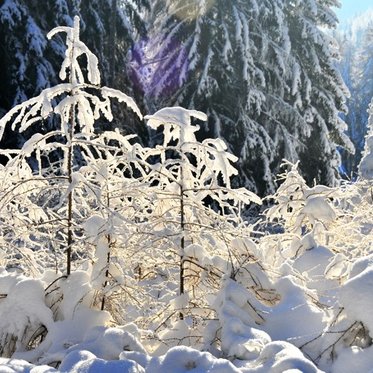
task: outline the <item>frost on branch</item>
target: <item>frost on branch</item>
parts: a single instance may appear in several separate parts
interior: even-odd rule
[[[98,59],[79,38],[80,34],[79,17],[75,15],[73,28],[60,26],[53,29],[47,34],[48,40],[58,33],[62,32],[66,32],[66,42],[67,48],[65,54],[65,58],[62,64],[59,76],[62,81],[68,79],[74,86],[78,84],[84,84],[85,80],[78,59],[80,56],[85,55],[87,60],[88,82],[94,85],[100,85],[100,73],[98,67]]]
[[[61,72],[61,78],[69,81],[45,90],[38,96],[16,106],[0,120],[0,140],[7,125],[11,124],[12,130],[23,132],[34,126],[39,126],[52,115],[59,120],[60,128],[46,134],[36,133],[24,144],[21,150],[1,152],[10,159],[3,171],[4,179],[0,202],[2,212],[9,216],[16,213],[23,215],[17,228],[22,230],[22,234],[7,234],[6,247],[18,240],[24,245],[32,248],[39,247],[43,248],[40,252],[51,250],[55,252],[56,267],[60,267],[60,251],[67,250],[70,259],[73,242],[76,242],[81,230],[80,224],[94,209],[98,209],[100,196],[97,185],[98,181],[91,177],[96,173],[87,171],[87,165],[93,166],[97,158],[108,159],[109,155],[118,152],[125,156],[129,150],[137,149],[129,145],[129,139],[117,134],[110,140],[110,135],[100,136],[95,135],[95,123],[102,115],[108,122],[113,119],[111,104],[112,98],[125,103],[141,118],[141,113],[133,99],[122,92],[106,87],[99,87],[100,77],[97,59],[79,38],[79,18],[75,17],[73,27],[57,27],[48,34],[49,38],[60,32],[65,32],[67,49]],[[25,225],[30,223],[37,233],[28,233]],[[109,141],[118,143],[120,150],[116,150],[109,145]],[[70,273],[71,260],[67,261],[67,273]],[[87,61],[87,75],[81,64]],[[136,158],[136,150],[130,156]],[[27,265],[29,269],[36,266]],[[54,228],[59,224],[59,229]]]
[[[148,173],[145,178],[148,186],[148,201],[144,201],[146,208],[136,210],[140,226],[131,236],[130,245],[125,246],[132,254],[127,258],[137,270],[142,286],[141,291],[146,293],[147,303],[156,305],[146,311],[152,317],[142,318],[148,329],[155,331],[152,349],[158,353],[162,353],[170,347],[180,343],[198,345],[202,343],[201,330],[207,319],[213,315],[214,311],[206,296],[219,288],[221,276],[233,269],[230,260],[231,252],[236,250],[232,242],[236,238],[249,234],[249,229],[240,215],[243,206],[252,202],[261,203],[260,198],[246,189],[232,189],[229,178],[237,172],[232,164],[237,158],[227,152],[225,143],[219,139],[207,139],[201,143],[195,138],[198,127],[192,124],[191,119],[207,120],[205,113],[177,107],[163,109],[146,117],[149,126],[163,135],[163,141],[153,149],[145,149],[142,161],[148,161]],[[159,295],[154,291],[159,288]]]
[[[3,135],[5,127],[8,122],[12,122],[12,130],[16,130],[16,126],[19,126],[19,132],[23,132],[35,123],[39,123],[52,114],[56,114],[60,117],[61,129],[62,134],[69,138],[74,127],[78,125],[81,132],[89,136],[94,136],[94,123],[102,115],[110,122],[113,118],[111,107],[111,100],[115,99],[126,104],[130,108],[142,119],[141,113],[133,99],[122,92],[108,87],[99,87],[100,81],[100,74],[98,68],[98,62],[96,57],[79,38],[79,17],[74,18],[74,27],[57,27],[48,34],[49,39],[59,32],[65,32],[67,36],[66,41],[67,48],[60,75],[62,81],[68,78],[68,82],[46,89],[38,96],[30,99],[16,106],[5,115],[0,121],[0,140]],[[87,80],[82,70],[80,56],[86,55],[87,65]],[[95,93],[86,90],[91,87]],[[55,105],[56,100],[59,104]]]
[[[163,145],[158,147],[161,159],[163,163],[170,164],[174,163],[179,165],[177,168],[178,175],[171,176],[175,182],[182,183],[185,191],[195,191],[197,196],[202,200],[205,196],[210,195],[218,194],[220,199],[241,199],[245,203],[255,202],[261,205],[261,200],[255,194],[250,192],[243,188],[235,190],[231,189],[230,182],[230,178],[238,173],[232,163],[237,161],[237,157],[227,151],[227,147],[223,140],[219,139],[205,139],[201,144],[197,140],[194,133],[199,130],[199,126],[191,125],[191,117],[204,121],[208,119],[204,113],[194,110],[189,110],[179,107],[163,108],[154,114],[144,117],[148,120],[148,124],[151,128],[156,129],[163,126]],[[175,150],[179,154],[180,160],[170,160],[166,161],[166,154],[165,149]],[[187,157],[191,156],[195,158],[195,164]],[[175,141],[175,145],[171,142]]]

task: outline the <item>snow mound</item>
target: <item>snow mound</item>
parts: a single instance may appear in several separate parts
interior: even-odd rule
[[[356,346],[352,346],[343,350],[339,352],[338,356],[332,368],[331,373],[343,373],[360,372],[373,373],[373,346],[365,349],[360,348]]]
[[[309,301],[305,288],[296,283],[294,277],[287,276],[278,280],[275,287],[281,297],[281,301],[275,306],[267,310],[266,321],[264,325],[264,330],[271,336],[272,340],[288,340],[298,346],[310,340],[321,333],[325,326],[324,315],[322,311]]]
[[[157,373],[164,373],[168,372],[177,373],[238,373],[241,371],[235,367],[227,360],[215,358],[214,356],[207,352],[200,352],[191,348],[183,346],[178,346],[170,349],[165,355],[158,358],[156,357],[152,358],[149,364],[146,368],[146,372]]]
[[[222,350],[226,356],[242,359],[252,359],[257,357],[265,345],[271,341],[270,337],[266,332],[255,327],[264,321],[256,311],[261,306],[243,286],[230,279],[226,279],[224,286],[219,296],[217,297],[215,306],[218,312],[221,328]]]
[[[53,318],[52,311],[45,305],[44,288],[42,282],[36,279],[29,279],[18,275],[12,274],[3,269],[0,271],[0,293],[2,297],[0,304],[0,344],[3,356],[10,356],[14,352],[12,340],[17,341],[16,348],[24,348],[27,343],[39,327],[43,326],[48,330],[53,323]]]
[[[349,274],[349,278],[351,278],[355,277],[361,273],[365,270],[370,267],[373,268],[373,254],[370,254],[370,255],[360,258],[355,261],[351,267]]]
[[[301,351],[293,345],[289,343],[281,341],[273,342],[266,345],[257,359],[249,363],[244,367],[241,368],[241,372],[246,373],[282,373],[286,372],[290,373],[321,373],[322,371],[317,368],[313,363],[306,359]]]
[[[57,373],[58,371],[50,366],[44,365],[36,366],[29,363],[24,360],[14,359],[10,359],[0,358],[0,372],[3,373]]]
[[[145,353],[145,350],[132,334],[126,330],[126,327],[107,328],[100,325],[99,327],[93,328],[86,336],[83,342],[71,347],[68,351],[69,352],[85,350],[91,352],[97,357],[107,360],[111,360],[118,359],[120,354],[123,350],[134,351],[142,353]]]
[[[363,322],[370,332],[370,337],[373,337],[373,313],[368,311],[373,309],[373,300],[372,296],[373,280],[373,268],[371,265],[354,277],[350,278],[340,289],[340,300],[341,306],[343,306],[347,314],[351,319]]]
[[[102,359],[98,358],[92,353],[88,351],[74,351],[69,353],[62,362],[59,369],[61,373],[123,373],[141,373],[145,372],[143,368],[133,361],[125,360],[118,360],[106,361]]]

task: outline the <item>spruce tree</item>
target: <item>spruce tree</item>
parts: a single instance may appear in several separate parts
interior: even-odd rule
[[[373,23],[366,23],[365,19],[369,13],[354,18],[348,28],[342,33],[337,30],[334,35],[338,42],[341,55],[341,60],[337,65],[350,92],[349,96],[346,103],[348,108],[348,113],[342,117],[348,126],[346,133],[348,135],[355,147],[355,152],[351,153],[346,151],[341,152],[342,156],[343,170],[348,178],[355,178],[357,174],[357,170],[364,147],[364,137],[367,131],[368,110],[370,99],[373,95]]]
[[[340,60],[336,65],[341,74],[344,81],[350,93],[347,98],[346,104],[348,109],[347,113],[341,115],[342,119],[346,122],[348,127],[346,133],[354,145],[355,147],[355,152],[349,152],[342,149],[341,151],[342,161],[341,172],[345,177],[350,178],[356,170],[356,159],[359,159],[358,151],[361,134],[360,133],[360,122],[358,118],[359,106],[356,89],[354,68],[357,50],[357,46],[353,38],[351,29],[341,33],[338,30],[332,33],[337,42],[341,56]]]
[[[293,161],[302,159],[301,166],[309,182],[315,179],[330,184],[334,182],[339,161],[335,143],[345,144],[349,141],[343,136],[344,122],[338,118],[338,112],[344,109],[345,90],[342,80],[332,63],[334,56],[330,40],[318,27],[333,27],[336,20],[331,10],[335,2],[309,1],[302,2],[269,0],[265,1],[160,1],[155,2],[152,11],[154,25],[150,37],[152,48],[158,46],[158,52],[151,55],[148,62],[153,68],[152,78],[147,87],[147,98],[151,109],[176,104],[208,112],[210,120],[204,134],[222,137],[228,142],[231,151],[240,158],[239,168],[241,177],[237,181],[262,194],[272,191],[275,186],[273,181],[283,157]]]
[[[371,180],[373,179],[373,97],[369,107],[369,119],[367,125],[367,134],[365,138],[365,144],[364,149],[362,153],[362,158],[359,164],[359,173],[362,179]]]
[[[0,94],[0,110],[5,112],[15,105],[30,97],[47,86],[55,75],[50,63],[43,58],[45,51],[47,42],[42,30],[30,13],[29,7],[21,0],[5,1],[0,8],[0,43],[2,51],[0,55],[0,66],[2,73],[0,77],[0,83],[2,88]]]
[[[370,98],[373,97],[373,22],[371,22],[363,33],[360,47],[356,53],[354,70],[354,87],[353,94],[351,98],[355,105],[351,110],[356,119],[355,127],[350,125],[349,132],[356,147],[356,151],[354,159],[354,172],[361,159],[365,144],[364,138],[368,130],[368,122]]]
[[[337,148],[337,144],[353,150],[352,144],[344,133],[346,126],[337,113],[346,111],[345,100],[347,90],[339,73],[334,66],[333,59],[338,56],[334,40],[320,29],[322,27],[331,29],[335,27],[337,19],[330,7],[339,5],[337,1],[323,0],[308,0],[306,1],[286,1],[285,11],[292,48],[292,52],[295,62],[301,69],[298,86],[299,98],[301,103],[299,110],[307,126],[308,133],[302,144],[303,148],[300,156],[301,164],[300,168],[304,173],[307,181],[312,182],[315,178],[317,182],[330,185],[338,178],[337,169],[340,163],[340,158]]]
[[[275,28],[281,24],[281,19],[276,18],[275,8],[281,15],[281,9],[267,1],[260,2],[252,1],[187,1],[156,1],[152,10],[154,27],[150,37],[154,44],[152,48],[161,45],[153,60],[155,68],[151,81],[147,88],[147,97],[151,108],[177,104],[206,111],[210,119],[207,126],[202,127],[204,137],[212,136],[224,138],[228,143],[231,151],[240,158],[241,182],[253,189],[263,191],[271,182],[270,164],[275,153],[267,150],[271,148],[275,151],[270,134],[261,124],[265,102],[264,87],[266,83],[265,71],[258,62],[265,56],[269,65],[273,66],[276,53],[282,62],[284,58],[282,51],[264,29],[258,19],[268,11]],[[273,85],[281,85],[274,76]]]

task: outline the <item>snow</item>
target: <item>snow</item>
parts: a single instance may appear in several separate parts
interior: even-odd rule
[[[159,373],[169,372],[178,373],[187,373],[191,372],[196,373],[237,373],[241,372],[228,361],[224,359],[218,359],[207,352],[199,352],[189,347],[181,346],[171,348],[165,355],[158,358],[151,359],[146,368],[146,372]]]
[[[227,278],[225,285],[220,294],[215,302],[215,308],[217,308],[221,324],[222,344],[222,349],[227,356],[234,357],[245,360],[257,357],[265,345],[271,341],[270,336],[265,331],[261,330],[256,326],[264,321],[255,311],[254,307],[250,303],[251,299],[243,287],[228,279]]]
[[[44,365],[38,365],[36,366],[25,361],[26,360],[0,358],[0,371],[3,373],[57,373],[58,371],[50,366]]]
[[[34,151],[35,145],[40,142],[43,142],[44,138],[44,136],[38,133],[35,133],[30,139],[26,141],[22,147],[22,152],[27,156],[31,155],[32,151]],[[42,145],[37,145],[40,146]]]
[[[303,209],[303,213],[307,215],[310,220],[312,225],[316,219],[326,222],[330,222],[336,219],[336,215],[331,206],[327,203],[323,197],[312,197],[307,200],[306,204]]]
[[[361,176],[366,179],[373,179],[373,139],[371,139],[372,144],[371,147],[370,153],[364,156],[361,161],[359,166],[360,170]]]
[[[141,373],[146,372],[138,364],[132,361],[122,360],[108,361],[98,358],[91,352],[82,350],[83,351],[75,351],[68,354],[62,362],[59,370],[60,372],[79,373]]]
[[[87,62],[88,81],[94,85],[99,85],[101,80],[98,65],[98,59],[86,46],[86,45],[79,40],[80,27],[79,23],[80,21],[78,16],[74,16],[74,24],[72,28],[60,26],[53,29],[47,35],[48,39],[52,38],[55,34],[62,32],[67,34],[66,43],[67,47],[64,60],[59,75],[61,80],[65,80],[68,76],[70,81],[75,87],[75,85],[84,83],[84,78],[79,64],[77,60],[79,56],[85,54],[87,58]]]
[[[372,113],[370,117],[370,121],[372,122],[371,128],[372,127],[366,138],[364,154],[359,165],[359,168],[360,174],[362,178],[372,180],[373,178],[373,105],[371,104],[372,109],[371,110]]]
[[[120,91],[99,86],[98,60],[79,39],[79,19],[75,18],[73,27],[56,27],[48,37],[60,32],[67,33],[67,50],[60,77],[69,80],[12,109],[0,122],[1,135],[9,121],[22,132],[46,116],[54,114],[61,118],[61,130],[44,135],[37,133],[27,140],[21,150],[4,152],[11,160],[0,168],[0,244],[2,248],[0,274],[0,372],[141,373],[265,373],[300,372],[304,373],[372,371],[373,279],[371,179],[366,161],[372,153],[371,135],[367,137],[365,154],[361,166],[362,179],[348,187],[308,186],[298,171],[298,164],[284,163],[290,170],[281,175],[282,183],[275,194],[269,197],[270,205],[253,225],[239,215],[246,204],[263,202],[258,196],[244,188],[233,189],[229,180],[238,173],[233,164],[237,160],[221,138],[197,141],[198,126],[192,124],[192,118],[207,122],[206,113],[176,106],[163,108],[145,117],[149,127],[163,134],[163,144],[151,149],[129,144],[134,136],[124,137],[117,132],[96,134],[93,126],[102,113],[109,121],[114,118],[109,104],[112,98],[125,103],[142,119],[141,113],[133,99]],[[65,172],[66,159],[45,169],[41,157],[49,159],[51,152],[74,147],[82,162],[70,159],[70,172]],[[249,50],[250,36],[244,15],[236,10],[238,36],[244,53]],[[227,42],[222,47],[228,60],[233,41],[223,27]],[[200,83],[209,84],[207,71],[213,55],[211,51]],[[87,77],[77,58],[83,54],[87,57]],[[71,274],[66,268],[66,254],[71,249]],[[317,2],[309,1],[310,14],[317,15]],[[263,171],[269,179],[269,162],[266,158]],[[249,66],[246,58],[243,67],[248,80]],[[31,165],[32,161],[39,166],[36,173]],[[65,142],[52,142],[62,135]],[[80,124],[80,133],[75,133],[75,125]],[[252,9],[260,11],[254,0]],[[66,203],[66,194],[74,197]],[[317,40],[317,31],[310,34]],[[79,123],[70,123],[75,116]]]
[[[51,310],[44,304],[44,289],[41,280],[27,278],[10,273],[1,267],[0,280],[0,293],[4,299],[0,303],[0,312],[1,316],[0,321],[1,337],[0,341],[5,357],[10,353],[7,351],[11,344],[11,339],[15,339],[18,346],[22,349],[25,333],[31,337],[40,326],[44,326],[49,330],[53,323],[53,316]]]
[[[287,276],[278,280],[275,287],[279,294],[281,299],[279,303],[267,311],[270,314],[266,316],[266,321],[263,325],[263,329],[271,336],[272,340],[282,340],[289,341],[299,346],[322,333],[326,325],[324,319],[324,313],[309,301],[307,291],[295,282],[295,278]],[[291,322],[286,321],[291,320]]]
[[[314,364],[305,358],[301,351],[291,344],[286,342],[271,342],[266,345],[257,359],[243,366],[241,370],[242,373],[286,373],[284,372],[293,373],[322,373],[322,371],[316,368]]]
[[[371,295],[371,291],[373,284],[373,267],[369,266],[360,273],[354,276],[344,283],[340,290],[339,298],[341,305],[345,310],[350,319],[362,321],[369,331],[371,337],[373,337],[372,330],[373,332],[373,314],[366,311],[372,309],[373,303]]]
[[[148,120],[148,124],[151,128],[156,129],[160,125],[165,124],[172,124],[178,126],[183,125],[181,126],[190,127],[191,125],[191,117],[193,117],[203,121],[207,121],[207,115],[199,111],[194,110],[190,110],[179,107],[171,107],[169,108],[164,108],[156,112],[155,114],[146,116],[145,119]],[[194,127],[196,131],[199,127]],[[189,141],[186,138],[185,141]]]
[[[336,360],[332,368],[331,373],[343,373],[360,372],[373,373],[373,347],[369,347],[365,349],[360,348],[356,346],[352,346],[344,350],[338,355]]]
[[[116,98],[119,102],[123,102],[124,103],[135,112],[140,119],[142,119],[142,115],[140,110],[133,99],[133,98],[117,90],[107,87],[102,87],[101,89],[101,93],[103,97],[103,98],[107,99],[112,98]],[[110,118],[112,117],[107,118],[110,119]]]

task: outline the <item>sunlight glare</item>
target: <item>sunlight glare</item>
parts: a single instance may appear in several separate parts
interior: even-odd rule
[[[206,14],[213,6],[217,0],[186,0],[181,6],[178,4],[177,8],[173,9],[173,13],[178,19],[182,20],[191,21]]]

